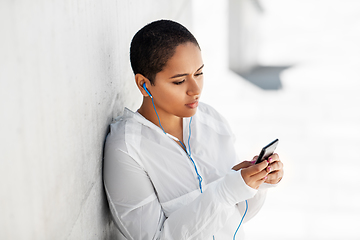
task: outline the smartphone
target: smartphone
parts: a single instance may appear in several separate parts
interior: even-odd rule
[[[276,139],[270,143],[263,148],[262,149],[256,162],[256,164],[261,162],[265,160],[273,154],[278,144],[279,140],[277,139]]]

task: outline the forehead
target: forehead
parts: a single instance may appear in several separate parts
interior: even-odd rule
[[[170,73],[168,74],[175,73],[179,74],[186,73],[193,73],[203,65],[203,63],[200,49],[199,48],[196,44],[190,42],[176,46],[175,54],[170,58],[161,72],[166,73]]]

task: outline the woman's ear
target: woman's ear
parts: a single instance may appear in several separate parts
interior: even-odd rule
[[[146,97],[149,96],[150,96],[148,91],[150,90],[146,89],[148,90],[147,92],[143,86],[145,83],[146,88],[151,84],[149,80],[144,76],[143,75],[138,73],[138,74],[135,75],[135,78],[136,84],[140,91],[142,95]]]

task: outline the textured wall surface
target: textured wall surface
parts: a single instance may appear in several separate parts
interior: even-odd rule
[[[111,120],[122,112],[124,105],[136,110],[142,99],[135,86],[129,62],[129,45],[132,37],[137,30],[150,21],[161,18],[174,19],[191,28],[192,9],[190,0],[159,0],[143,1],[137,0],[85,1],[81,0],[65,1],[27,1],[0,1],[0,107],[1,111],[0,140],[0,239],[118,239],[118,234],[111,222],[102,184],[102,153],[104,140]]]

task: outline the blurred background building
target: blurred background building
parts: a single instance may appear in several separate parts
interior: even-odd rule
[[[276,138],[281,139],[277,150],[285,165],[285,177],[277,188],[269,190],[267,200],[262,210],[253,220],[246,224],[247,237],[252,240],[269,239],[304,239],[319,240],[360,239],[360,208],[358,204],[360,200],[360,181],[357,177],[357,172],[360,166],[360,158],[357,152],[360,145],[360,79],[358,71],[360,64],[360,1],[331,1],[297,1],[282,0],[252,1],[230,1],[223,3],[216,1],[203,1],[193,9],[207,9],[194,14],[195,29],[201,45],[205,60],[206,83],[202,99],[214,106],[228,119],[236,134],[240,159],[250,159],[264,145]],[[248,22],[240,16],[236,16],[241,25],[231,22],[238,7],[247,5],[252,8],[242,15],[253,13]],[[246,61],[245,55],[249,57],[248,65],[237,67],[236,61]],[[246,54],[235,61],[231,56],[242,52]],[[244,45],[233,48],[235,40]],[[201,24],[206,17],[207,25]],[[255,30],[247,36],[249,29]]]
[[[91,2],[79,1],[0,1],[0,134],[0,239],[121,239],[111,221],[102,186],[102,147],[110,121],[121,113],[125,105],[135,111],[142,100],[135,86],[128,55],[131,38],[140,27],[156,19],[165,18],[179,21],[192,31],[201,45],[205,66],[205,83],[202,100],[212,105],[227,118],[237,137],[236,145],[240,159],[251,159],[265,145],[276,138],[280,139],[278,151],[285,165],[285,176],[279,187],[269,190],[267,201],[259,214],[244,226],[248,239],[296,240],[300,239],[319,240],[360,239],[360,180],[357,175],[360,164],[358,151],[360,144],[360,84],[358,70],[360,66],[360,1],[352,0],[233,0],[223,1],[207,0],[147,1],[134,0],[130,1]]]

